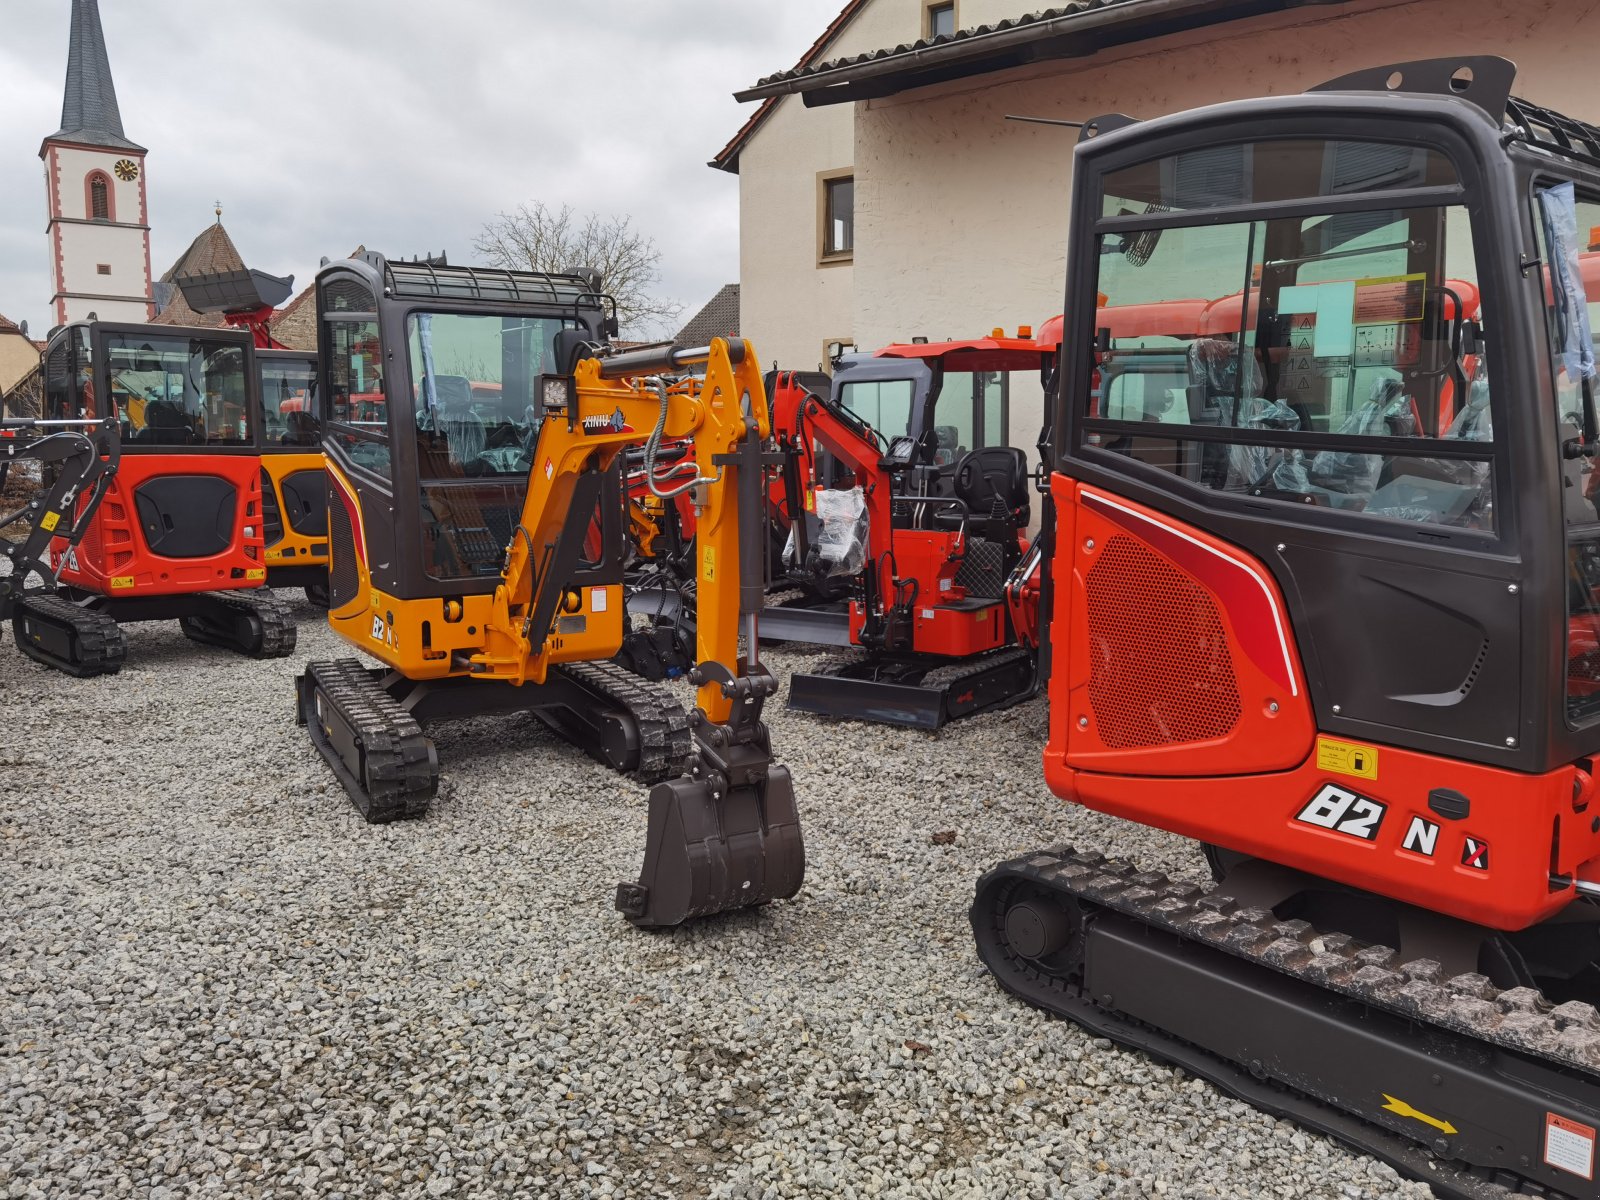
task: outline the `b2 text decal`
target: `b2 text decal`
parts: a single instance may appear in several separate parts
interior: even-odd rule
[[[1386,812],[1386,805],[1331,783],[1324,785],[1294,818],[1303,823],[1369,841],[1375,840]]]

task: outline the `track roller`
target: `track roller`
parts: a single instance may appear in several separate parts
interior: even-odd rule
[[[19,601],[12,616],[12,626],[19,650],[29,658],[73,676],[84,678],[118,673],[126,656],[125,638],[116,620],[106,613],[55,596],[33,595]]]
[[[287,657],[296,647],[297,629],[286,603],[269,590],[262,589],[210,592],[197,597],[203,605],[200,611],[179,618],[180,626],[187,637],[198,643],[222,647],[260,659]]]

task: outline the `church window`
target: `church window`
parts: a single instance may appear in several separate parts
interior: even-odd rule
[[[89,176],[88,185],[89,215],[92,220],[107,221],[112,220],[109,180],[103,173],[97,172]]]

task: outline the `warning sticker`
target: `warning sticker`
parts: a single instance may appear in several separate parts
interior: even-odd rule
[[[264,568],[251,568],[246,570],[246,579],[250,581],[259,581],[264,580],[266,576],[266,572]]]
[[[608,594],[604,588],[598,587],[591,589],[590,604],[590,610],[595,613],[607,612],[608,604]]]
[[[553,475],[553,462],[548,456],[544,463],[544,474],[547,481],[551,479]]]
[[[1356,280],[1356,296],[1353,321],[1357,324],[1390,324],[1422,320],[1427,278],[1425,272],[1399,276],[1367,278]]]
[[[715,548],[707,545],[702,552],[702,568],[704,579],[708,582],[716,582],[716,559]]]
[[[56,527],[58,523],[60,514],[56,512],[47,512],[40,521],[41,528],[46,531],[53,531]]]
[[[1317,764],[1318,770],[1371,780],[1378,779],[1378,749],[1371,746],[1319,737],[1317,741]]]
[[[1593,1179],[1596,1131],[1593,1127],[1547,1112],[1545,1126],[1544,1161],[1547,1165],[1589,1180]]]
[[[117,576],[110,579],[110,586],[114,589],[126,589],[134,587],[135,581],[133,576]]]

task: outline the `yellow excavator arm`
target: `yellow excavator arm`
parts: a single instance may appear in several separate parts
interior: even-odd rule
[[[717,339],[704,348],[652,347],[579,362],[571,375],[545,375],[541,383],[544,412],[519,525],[512,536],[481,652],[471,656],[474,675],[542,684],[549,667],[570,657],[600,658],[620,649],[625,618],[620,590],[599,601],[568,586],[601,496],[600,479],[625,449],[641,445],[652,492],[665,499],[687,489],[696,508],[697,614],[697,710],[692,719],[699,759],[692,775],[660,784],[652,791],[645,864],[640,882],[620,885],[617,905],[637,925],[660,925],[795,894],[803,877],[804,855],[788,770],[774,763],[760,709],[777,682],[758,662],[758,621],[765,588],[764,475],[781,457],[768,449],[771,419],[754,351],[747,342]],[[688,440],[694,454],[659,472],[655,454],[663,441]],[[704,364],[703,377],[674,373]]]

